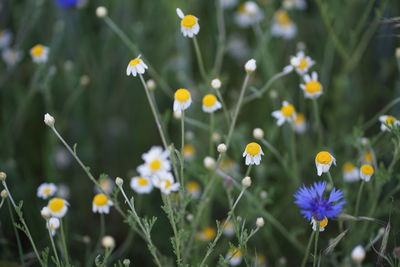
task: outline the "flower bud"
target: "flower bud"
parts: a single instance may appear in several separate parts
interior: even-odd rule
[[[264,222],[265,223],[263,218],[262,217],[258,217],[256,220],[256,226],[260,228],[264,226]]]
[[[211,82],[211,87],[216,90],[218,90],[221,86],[221,82],[217,77],[215,80],[214,78]]]
[[[54,126],[55,120],[53,116],[52,116],[48,113],[47,112],[44,116],[44,120],[45,124],[51,127]]]
[[[214,168],[216,162],[214,161],[216,160],[211,157],[208,156],[204,158],[203,163],[206,169],[211,170]]]
[[[359,245],[355,247],[352,252],[351,255],[352,260],[357,263],[361,263],[365,258],[366,254],[365,249],[360,245]]]
[[[178,120],[180,120],[182,116],[182,113],[179,109],[178,111],[174,111],[173,113],[173,117]]]
[[[194,217],[192,214],[188,214],[186,217],[186,218],[189,222],[193,221]]]
[[[255,59],[251,59],[247,61],[245,65],[245,68],[246,72],[250,73],[255,71],[256,69],[256,61]]]
[[[41,211],[41,216],[45,219],[47,220],[48,219],[51,217],[51,213],[50,209],[46,206],[42,208]]]
[[[397,59],[400,60],[400,47],[398,48],[396,48],[396,52],[395,53]]]
[[[256,139],[262,139],[264,136],[264,131],[260,128],[255,128],[253,131],[253,137]]]
[[[219,153],[225,153],[227,150],[227,146],[223,143],[222,143],[218,145],[217,150]]]
[[[260,198],[262,199],[266,199],[268,195],[269,194],[265,191],[261,191],[260,194]]]
[[[0,172],[0,181],[5,181],[7,176],[5,172]]]
[[[84,235],[82,239],[82,240],[85,244],[89,244],[91,241],[90,237],[88,235]]]
[[[4,199],[8,197],[8,192],[4,189],[3,189],[0,194],[1,198]]]
[[[128,267],[130,264],[131,263],[129,259],[124,259],[123,261],[123,265],[126,267]]]
[[[90,82],[90,77],[87,75],[82,75],[80,78],[80,84],[83,86],[87,86]]]
[[[115,239],[111,236],[104,236],[102,239],[101,243],[103,247],[107,249],[111,249],[115,247]]]
[[[156,86],[156,84],[154,80],[152,79],[150,79],[146,81],[146,85],[148,89],[152,91],[155,90]]]
[[[118,186],[122,186],[123,184],[123,179],[119,177],[118,176],[115,180],[116,185]]]
[[[246,188],[250,187],[251,183],[252,183],[251,178],[248,176],[246,176],[246,177],[242,179],[242,185],[245,189]]]
[[[99,6],[98,8],[97,6],[96,12],[96,16],[99,18],[104,18],[106,17],[108,12],[107,10],[108,9],[103,6]]]

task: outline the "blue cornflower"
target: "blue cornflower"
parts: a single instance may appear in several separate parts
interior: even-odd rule
[[[57,5],[58,6],[62,8],[69,8],[76,7],[78,3],[78,0],[54,0]]]
[[[326,182],[325,181],[321,182],[316,182],[308,188],[304,185],[293,195],[296,199],[295,203],[300,207],[302,215],[309,220],[313,220],[322,221],[331,218],[335,218],[342,210],[346,200],[343,200],[343,192],[339,189],[332,188],[334,189],[329,193],[329,198],[323,197],[323,193],[326,187]]]

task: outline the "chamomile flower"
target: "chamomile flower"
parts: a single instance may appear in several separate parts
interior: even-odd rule
[[[174,112],[183,111],[185,110],[191,105],[192,101],[190,92],[187,89],[181,88],[175,91],[174,97],[173,110]]]
[[[103,177],[100,181],[100,186],[103,191],[107,194],[111,194],[114,188],[114,181],[107,177]],[[98,193],[102,193],[102,192],[96,185],[95,187],[95,192]]]
[[[295,199],[295,203],[300,209],[300,213],[307,219],[312,222],[314,230],[314,224],[316,230],[317,222],[321,223],[320,224],[320,230],[325,228],[328,222],[327,220],[332,218],[336,218],[342,210],[345,203],[344,197],[342,191],[339,189],[333,188],[328,197],[322,196],[326,188],[326,182],[324,181],[322,182],[314,182],[314,184],[308,188],[304,184],[294,195]]]
[[[296,112],[296,116],[294,120],[292,122],[293,130],[297,133],[301,134],[305,132],[307,127],[305,117],[302,113]]]
[[[143,61],[140,57],[142,56],[140,54],[138,57],[131,60],[130,61],[127,67],[126,72],[127,76],[131,75],[132,74],[135,78],[137,74],[137,73],[142,74],[144,74],[146,69],[148,69],[148,67]]]
[[[54,236],[56,232],[56,230],[60,227],[60,223],[59,219],[55,217],[51,217],[46,223],[46,227],[50,230],[52,236]]]
[[[357,181],[360,179],[359,172],[359,170],[350,162],[345,162],[342,168],[343,176],[344,181],[349,183]]]
[[[44,199],[46,199],[54,195],[57,190],[57,186],[55,184],[51,183],[44,183],[40,185],[37,190],[37,197]]]
[[[108,214],[111,206],[113,206],[113,202],[111,201],[107,195],[103,194],[100,193],[95,195],[92,202],[92,209],[93,213],[99,213]]]
[[[235,266],[239,265],[242,261],[243,258],[242,251],[238,249],[240,248],[235,248],[232,250],[233,249],[229,249],[228,253],[226,255],[226,259],[230,259],[229,262],[229,263],[231,266]]]
[[[51,215],[54,217],[61,218],[65,216],[68,210],[69,203],[65,200],[61,198],[52,198],[48,203],[48,207],[50,210]]]
[[[180,183],[175,183],[174,177],[170,172],[166,173],[160,174],[155,177],[154,176],[153,182],[154,186],[160,189],[162,193],[166,194],[167,195],[171,194],[171,192],[175,192],[179,190]]]
[[[183,151],[184,153],[184,159],[189,161],[193,159],[195,155],[196,151],[194,146],[190,144],[186,144],[184,147]]]
[[[272,116],[277,119],[277,125],[279,126],[283,125],[286,121],[290,123],[294,121],[296,117],[296,113],[295,109],[293,105],[288,103],[287,101],[284,101],[283,100],[281,109],[276,111],[272,112]]]
[[[316,231],[317,229],[317,223],[319,223],[319,232],[320,232],[324,231],[326,226],[328,225],[328,221],[327,217],[325,217],[320,221],[318,221],[313,218],[311,221],[313,231]]]
[[[297,27],[292,21],[289,17],[287,12],[283,10],[279,10],[275,12],[273,22],[271,29],[271,34],[274,36],[281,37],[285,39],[291,39],[296,35],[297,31]]]
[[[374,167],[368,164],[365,164],[361,166],[360,171],[360,178],[366,182],[370,182],[369,181],[371,177],[374,173]]]
[[[167,150],[164,151],[161,146],[154,146],[147,152],[142,155],[142,158],[145,162],[137,168],[138,173],[143,177],[151,177],[154,175],[161,174],[159,173],[169,172],[171,169],[171,165],[168,159],[169,155],[169,151]]]
[[[306,74],[303,77],[305,84],[300,84],[300,88],[304,91],[304,95],[306,98],[315,99],[319,97],[323,92],[323,88],[322,84],[318,81],[318,76],[316,72],[312,72],[312,75]]]
[[[190,194],[193,198],[198,199],[200,197],[201,193],[201,189],[199,183],[198,183],[195,181],[189,181],[186,185],[185,187],[188,194]]]
[[[48,61],[49,48],[40,44],[38,44],[36,45],[30,49],[30,53],[34,62],[37,63],[44,63]]]
[[[262,20],[264,16],[262,11],[258,6],[256,2],[252,1],[246,1],[239,6],[237,12],[235,16],[235,20],[237,24],[241,27],[248,27]]]
[[[365,152],[363,156],[362,161],[366,163],[373,164],[375,161],[375,156],[373,151],[371,150],[366,152]]]
[[[261,148],[261,147],[258,143],[252,142],[247,145],[243,154],[243,157],[245,157],[245,164],[247,165],[251,165],[256,164],[254,165],[259,165],[261,160],[261,155],[265,155],[264,154]]]
[[[388,115],[383,115],[379,117],[379,121],[381,122],[381,126],[380,127],[381,131],[390,131],[392,127],[396,127],[400,125],[400,123],[394,116]]]
[[[21,51],[10,48],[5,48],[2,52],[2,57],[8,68],[11,68],[18,64],[21,61],[23,57],[23,52]]]
[[[186,37],[192,38],[193,36],[197,35],[200,29],[199,23],[198,22],[198,18],[192,15],[184,15],[184,14],[180,8],[177,8],[176,11],[178,16],[181,20],[181,30],[182,34]]]
[[[10,46],[12,39],[12,33],[8,30],[7,29],[5,30],[0,31],[0,50]]]
[[[308,71],[315,63],[308,55],[307,57],[303,51],[298,51],[300,52],[297,52],[296,56],[292,56],[290,60],[290,64],[296,71],[299,75],[303,75],[307,73]]]
[[[203,103],[202,108],[203,111],[208,113],[212,113],[222,107],[221,103],[217,100],[216,96],[212,94],[208,94],[203,97],[202,102]]]
[[[223,234],[226,236],[232,236],[236,233],[235,232],[234,226],[231,220],[229,220],[226,224],[224,229],[223,230]],[[223,220],[221,223],[221,225],[224,225],[226,220]]]
[[[324,173],[327,173],[329,170],[332,164],[336,165],[336,160],[329,152],[325,151],[321,151],[316,155],[315,162],[318,176],[321,176],[323,172]]]
[[[216,231],[215,228],[211,227],[206,227],[200,232],[196,234],[196,238],[197,240],[206,241],[210,241],[214,239],[216,235]]]
[[[130,182],[130,185],[132,189],[136,192],[140,194],[146,194],[150,193],[153,189],[153,185],[151,180],[150,179],[145,177],[137,176],[138,177],[133,177]]]

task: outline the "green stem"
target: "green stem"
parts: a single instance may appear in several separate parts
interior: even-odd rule
[[[56,263],[57,266],[61,266],[57,251],[54,241],[54,239],[49,226],[49,221],[47,218],[46,223],[46,227],[48,230],[49,235],[53,251],[54,255],[55,255]]]
[[[327,172],[327,173],[330,184],[331,183],[333,189],[334,184],[330,171]]]
[[[209,145],[209,155],[212,157],[214,157],[214,144],[213,140],[214,124],[214,113],[210,113],[210,128]]]
[[[171,225],[173,229],[175,239],[176,251],[177,261],[177,265],[180,266],[181,264],[180,244],[180,240],[179,238],[177,229],[175,221],[171,202],[170,196],[167,196],[167,204],[169,208],[168,210],[169,212],[169,216]]]
[[[359,206],[362,193],[365,182],[364,179],[361,183],[357,196],[356,204],[354,214],[355,218],[356,217],[358,216]]]
[[[7,202],[10,216],[13,228],[16,238],[19,255],[19,256],[22,266],[25,266],[25,263],[23,257],[23,249],[22,249],[20,237],[19,238],[18,232],[15,226],[15,222],[13,213],[12,212],[12,208],[9,200],[7,197]]]
[[[308,259],[309,257],[311,246],[312,242],[314,237],[315,231],[312,231],[312,232],[309,239],[304,257],[302,261],[301,267],[305,267]]]
[[[60,225],[61,239],[63,247],[64,253],[64,257],[66,264],[66,266],[69,266],[69,258],[68,254],[67,245],[64,232],[63,220],[61,218],[60,221]]]
[[[194,43],[195,51],[199,67],[200,73],[206,84],[208,83],[208,81],[207,76],[205,71],[203,62],[201,53],[196,36],[192,36],[194,37],[192,38]]]
[[[226,38],[225,27],[223,9],[222,5],[221,0],[216,0],[217,19],[218,35],[218,39],[217,50],[213,69],[216,76],[218,76],[220,72],[222,64],[225,49],[224,45],[225,45]]]
[[[319,111],[318,104],[316,99],[312,99],[313,105],[314,114],[316,126],[316,130],[318,135],[318,145],[321,146],[322,144],[323,138],[322,133],[322,129],[321,124]]]
[[[216,93],[218,98],[221,103],[225,118],[228,126],[231,124],[231,118],[230,116],[224,100],[223,99],[221,93],[219,89],[216,89]]]
[[[313,267],[315,267],[317,263],[318,258],[317,251],[318,245],[318,241],[320,229],[320,223],[317,219],[316,224],[317,224],[316,227],[315,241],[314,246],[314,256]]]
[[[296,139],[294,130],[289,124],[291,139],[291,154],[293,165],[293,177],[295,178],[295,182],[296,182],[298,186],[300,183],[300,179],[298,169],[298,164],[296,154]]]
[[[184,152],[185,138],[184,121],[185,114],[184,110],[182,110],[181,117],[181,156],[180,173],[181,185],[183,189],[184,187]]]
[[[253,165],[249,165],[247,169],[244,177],[246,177],[250,175],[251,169]]]

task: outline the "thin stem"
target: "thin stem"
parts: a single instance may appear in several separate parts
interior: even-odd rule
[[[182,110],[181,117],[181,156],[180,173],[181,185],[184,189],[184,151],[185,139],[184,120],[185,114],[184,110]]]
[[[356,217],[358,216],[359,206],[362,193],[365,182],[364,179],[361,183],[357,196],[356,204],[354,214],[355,218]]]
[[[313,267],[315,267],[317,263],[318,255],[317,256],[318,241],[320,229],[320,222],[318,221],[316,221],[316,230],[314,246],[314,256]]]
[[[312,232],[309,239],[304,257],[302,261],[301,267],[305,267],[308,259],[309,258],[309,254],[310,252],[312,242],[314,237],[315,231],[312,231]]]
[[[253,165],[249,165],[247,169],[244,177],[250,176],[249,175],[250,173]]]
[[[64,220],[60,219],[60,225],[61,239],[63,247],[64,253],[64,258],[67,266],[69,266],[69,259],[67,247],[64,231],[63,221]]]
[[[55,245],[53,236],[49,226],[49,221],[50,220],[46,219],[46,227],[48,230],[49,235],[53,251],[53,252],[55,256],[57,266],[61,266],[56,247]]]
[[[12,208],[9,200],[7,198],[7,203],[9,211],[9,213],[11,220],[13,228],[16,238],[19,255],[19,256],[22,266],[25,266],[25,263],[23,257],[23,250],[21,245],[21,241],[16,227],[15,224],[14,216],[12,212]]]
[[[148,88],[147,87],[146,83],[144,80],[143,76],[140,74],[139,75],[140,79],[145,90],[147,98],[151,108],[156,124],[165,149],[166,150],[168,150],[167,140],[164,133],[162,125],[159,120],[158,114],[156,110],[155,104],[152,99]]]
[[[222,4],[222,0],[217,0],[216,3],[217,17],[218,37],[217,51],[214,64],[214,74],[218,76],[220,72],[222,64],[225,49],[224,47],[226,39],[225,27],[223,9]]]
[[[5,179],[4,181],[2,181],[3,186],[7,192],[8,196],[8,197],[10,200],[12,204],[15,209],[17,208],[17,206],[14,201],[7,186]]]
[[[316,129],[318,136],[318,145],[321,147],[323,139],[322,141],[323,136],[322,135],[322,131],[320,117],[318,105],[316,98],[312,100],[313,104],[314,116],[315,117]]]
[[[334,184],[330,171],[327,172],[327,173],[330,184],[331,182],[331,184],[333,188]]]
[[[228,126],[231,124],[231,118],[230,116],[224,100],[223,99],[223,98],[219,89],[216,89],[216,93],[218,98],[221,103],[225,118]]]
[[[214,144],[213,140],[214,124],[214,112],[210,113],[210,125],[209,142],[209,155],[212,157],[214,157]]]
[[[389,103],[383,108],[372,118],[364,124],[362,128],[364,131],[371,127],[378,119],[379,117],[380,116],[384,114],[394,106],[398,103],[400,102],[400,96]]]
[[[300,179],[298,169],[298,164],[296,154],[296,140],[295,133],[293,127],[289,125],[291,138],[291,154],[293,165],[293,171],[295,179],[297,184],[300,184]]]
[[[180,240],[179,238],[177,229],[175,221],[170,197],[168,194],[167,199],[167,204],[169,208],[168,210],[169,212],[169,216],[171,225],[173,229],[175,240],[176,247],[177,265],[180,266],[181,264],[180,244]]]
[[[195,51],[199,67],[200,73],[202,77],[206,83],[207,84],[208,82],[207,75],[205,71],[203,62],[201,53],[196,36],[193,36],[193,41],[195,49]]]

